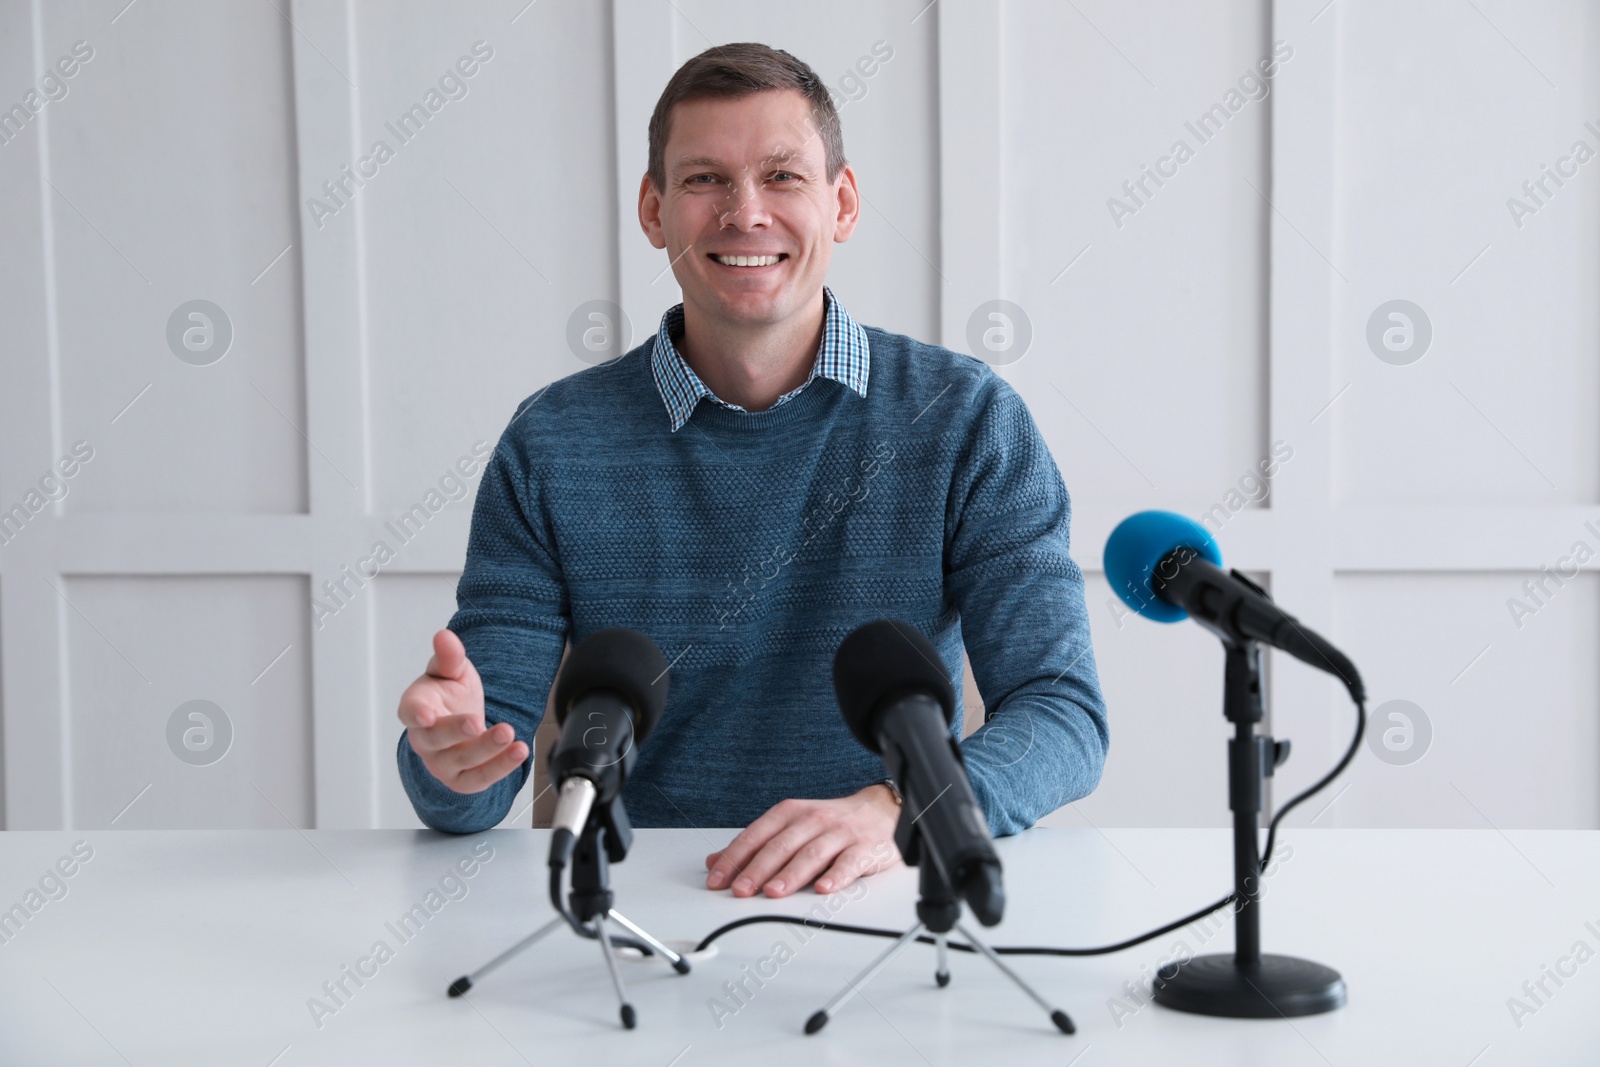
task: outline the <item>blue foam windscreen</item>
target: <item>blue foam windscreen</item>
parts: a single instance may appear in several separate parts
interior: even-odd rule
[[[1174,622],[1187,618],[1187,612],[1159,598],[1151,585],[1153,572],[1162,559],[1179,547],[1187,547],[1220,568],[1223,564],[1220,550],[1204,526],[1185,516],[1167,511],[1151,510],[1133,514],[1119,523],[1108,539],[1104,553],[1104,570],[1112,589],[1137,613],[1157,621]]]

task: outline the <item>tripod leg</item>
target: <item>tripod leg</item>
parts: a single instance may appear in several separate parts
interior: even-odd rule
[[[593,921],[605,963],[620,1004],[620,1018],[625,1029],[634,1029],[636,1024],[636,1014],[632,1005],[628,1002],[613,955],[611,944],[604,927],[604,916],[596,915]]]
[[[1075,1032],[1075,1025],[1065,1012],[1049,1004],[1017,974],[1007,966],[995,952],[958,922],[954,928],[960,933],[980,952],[985,956],[1044,1010],[1048,1013],[1055,1026],[1063,1033],[1071,1034]]]
[[[608,917],[631,932],[658,953],[668,959],[679,974],[688,974],[691,968],[689,961],[671,949],[622,915],[613,908],[607,911]]]
[[[475,982],[545,936],[565,921],[559,916],[536,930],[531,934],[485,964],[477,970],[452,982],[448,990],[449,997],[459,997],[468,991]]]
[[[940,933],[935,935],[936,954],[936,984],[942,988],[948,985],[950,978],[948,963],[948,933]]]
[[[846,1003],[898,952],[911,942],[924,928],[924,924],[919,922],[909,929],[821,1009],[810,1017],[805,1026],[805,1034],[814,1034],[825,1026],[831,1014]]]

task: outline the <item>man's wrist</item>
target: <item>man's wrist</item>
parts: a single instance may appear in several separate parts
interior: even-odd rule
[[[882,786],[889,794],[897,808],[903,805],[903,797],[892,777],[886,777],[874,784],[878,786]]]

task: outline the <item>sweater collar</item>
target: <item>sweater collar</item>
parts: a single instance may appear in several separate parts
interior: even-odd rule
[[[801,392],[819,376],[839,382],[865,398],[869,373],[870,348],[866,332],[847,312],[828,287],[824,286],[825,315],[822,341],[810,374],[802,385],[778,398],[773,407],[781,405]],[[732,411],[745,412],[744,408],[724,401],[709,390],[676,348],[673,337],[682,335],[684,317],[682,302],[663,315],[651,356],[652,375],[668,414],[671,432],[675,432],[687,422],[701,399],[708,398]]]

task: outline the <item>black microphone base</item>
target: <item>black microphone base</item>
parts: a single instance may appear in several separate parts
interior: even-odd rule
[[[1164,1007],[1189,1013],[1236,1018],[1279,1018],[1320,1014],[1343,1007],[1348,999],[1345,985],[1338,971],[1308,959],[1264,953],[1256,963],[1241,965],[1233,954],[1202,955],[1158,971],[1153,981],[1153,1000]]]

